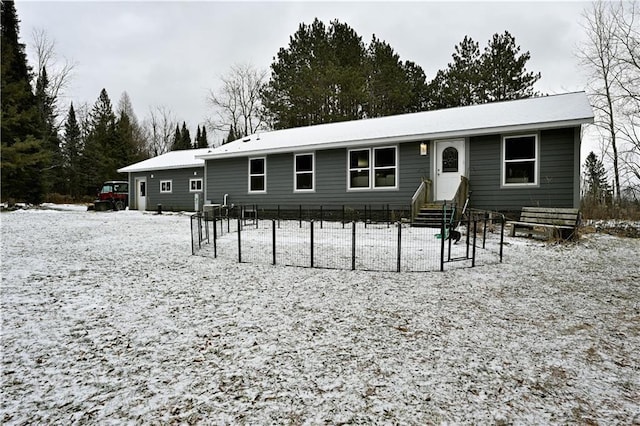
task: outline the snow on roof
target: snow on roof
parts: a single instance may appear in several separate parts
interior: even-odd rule
[[[367,144],[390,143],[442,138],[461,137],[499,132],[510,132],[577,125],[593,122],[593,112],[584,91],[564,94],[429,111],[377,118],[325,124],[259,133],[225,144],[199,157],[203,159],[221,158],[282,152],[349,147]]]
[[[118,169],[118,173],[126,173],[158,170],[187,168],[196,167],[204,167],[204,160],[200,158],[196,158],[196,156],[201,156],[213,151],[213,148],[203,148],[199,149],[181,150],[173,151]]]

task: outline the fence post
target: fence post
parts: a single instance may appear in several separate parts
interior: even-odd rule
[[[310,222],[310,267],[313,268],[314,266],[314,222],[312,219]]]
[[[366,230],[367,226],[367,206],[365,203],[364,208],[364,227]]]
[[[323,226],[323,208],[321,204],[320,206],[320,227],[322,230]]]
[[[485,249],[486,236],[487,230],[486,231],[488,218],[488,213],[485,212],[484,217],[483,236],[483,241],[482,248]]]
[[[272,221],[272,264],[276,266],[276,221],[274,218]]]
[[[352,270],[356,270],[356,223],[354,220],[352,223]]]
[[[194,239],[193,224],[194,216],[192,215],[190,219],[190,229],[191,239],[192,255],[195,255]]]
[[[472,263],[472,267],[475,267],[476,250],[477,224],[477,220],[474,220],[473,224],[473,231],[474,235],[473,238]]]
[[[254,212],[255,228],[258,229],[258,205],[256,204],[254,204],[253,209],[254,207]]]
[[[471,228],[471,213],[469,213],[467,219],[467,226],[466,245],[466,256],[467,260],[470,256],[469,255],[470,238]]]
[[[503,252],[504,234],[505,222],[505,218],[503,215],[501,222],[501,228],[500,247],[500,263],[502,263],[503,259]]]
[[[280,214],[281,216],[280,210],[280,206],[278,203],[277,210],[277,214],[278,228],[280,228]]]
[[[214,254],[214,258],[217,258],[217,218],[214,210],[213,217],[213,236]],[[222,221],[221,224],[222,226]]]
[[[241,251],[241,215],[239,215],[237,219],[238,227],[238,262],[240,263],[242,262]]]
[[[299,205],[299,227],[302,228],[302,205]]]
[[[440,272],[444,271],[444,262],[445,240],[445,231],[446,209],[446,202],[443,206],[443,215],[441,225],[441,234],[440,232],[441,239],[441,243],[440,264]]]
[[[345,224],[345,207],[343,203],[342,208],[342,226],[344,230]]]
[[[397,272],[401,272],[401,252],[402,232],[402,225],[400,221],[398,223],[398,236],[397,257]]]

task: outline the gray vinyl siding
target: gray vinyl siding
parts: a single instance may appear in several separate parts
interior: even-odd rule
[[[130,173],[130,194],[129,196],[131,208],[136,208],[135,178],[146,177],[146,210],[156,210],[158,205],[161,204],[164,211],[194,211],[194,196],[195,192],[190,192],[190,179],[202,179],[204,187],[204,167],[198,167],[196,168],[176,169],[162,170],[134,173]],[[172,189],[171,193],[160,193],[160,181],[172,180]],[[204,192],[200,192],[200,205],[202,205],[204,200]]]
[[[501,163],[502,135],[492,135],[471,137],[469,145],[469,177],[471,193],[470,204],[474,208],[505,211],[518,211],[524,206],[559,207],[574,207],[575,179],[574,167],[576,151],[574,147],[575,139],[575,128],[570,128],[543,130],[539,132],[539,181],[537,186],[508,188],[501,185]]]
[[[269,205],[346,206],[372,205],[377,207],[388,204],[392,206],[408,206],[423,177],[429,177],[429,156],[419,156],[419,142],[398,144],[398,162],[399,172],[397,189],[347,190],[347,158],[348,152],[347,148],[315,151],[315,192],[294,192],[294,153],[266,155],[266,193],[248,193],[248,157],[213,160],[207,160],[207,200],[213,203],[222,203],[224,194],[229,194],[228,203],[238,205],[248,204]],[[395,146],[392,144],[386,144],[382,146]]]

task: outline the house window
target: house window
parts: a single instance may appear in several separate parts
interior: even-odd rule
[[[202,179],[190,179],[189,184],[190,192],[201,192],[203,183]]]
[[[377,188],[396,187],[396,147],[386,147],[384,148],[374,148],[374,171],[375,177],[374,186]]]
[[[161,180],[160,183],[160,193],[172,193],[172,180]]]
[[[295,170],[294,169],[295,191],[314,191],[314,154],[296,154],[294,158]]]
[[[349,151],[349,189],[370,188],[370,163],[369,159],[370,155],[370,149],[364,150],[355,150]]]
[[[266,192],[266,158],[254,158],[249,160],[249,192]]]
[[[382,147],[378,148],[359,150],[353,150],[349,151],[349,184],[348,189],[374,189],[395,188],[397,185],[397,147]],[[373,158],[373,168],[370,163],[370,158]]]
[[[528,185],[537,184],[538,158],[538,139],[536,135],[524,135],[520,136],[503,137],[503,185]]]

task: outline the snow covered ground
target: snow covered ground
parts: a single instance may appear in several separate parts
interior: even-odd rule
[[[51,206],[45,210],[25,210],[0,214],[2,238],[1,335],[2,370],[0,420],[4,424],[142,423],[287,424],[350,423],[435,424],[449,423],[499,424],[640,424],[640,239],[628,239],[590,233],[576,243],[558,245],[507,236],[504,263],[426,273],[407,273],[328,270],[238,263],[233,259],[192,256],[188,215],[172,214],[154,215],[130,211],[98,213],[71,206]]]

